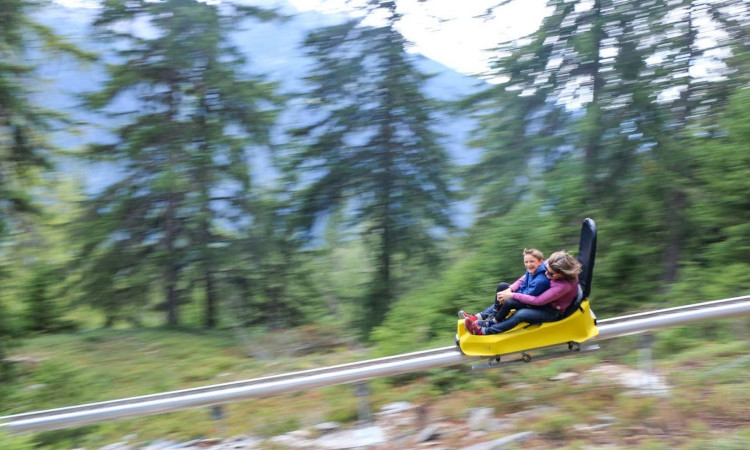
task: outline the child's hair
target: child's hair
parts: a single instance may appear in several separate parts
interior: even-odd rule
[[[543,260],[543,254],[540,250],[533,248],[526,249],[526,247],[523,251],[523,255],[521,256],[530,255],[539,260]]]
[[[582,268],[581,264],[573,257],[564,251],[559,251],[551,254],[547,261],[547,267],[551,268],[554,272],[559,273],[566,279],[571,281],[576,279],[577,275],[581,272]]]

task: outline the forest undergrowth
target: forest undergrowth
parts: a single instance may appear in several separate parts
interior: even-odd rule
[[[576,448],[601,445],[646,448],[742,448],[750,443],[750,417],[746,414],[750,400],[748,320],[734,320],[670,329],[654,335],[652,370],[670,387],[667,395],[644,395],[616,381],[614,376],[596,369],[605,366],[621,372],[642,368],[641,338],[636,336],[601,342],[602,350],[597,353],[487,370],[473,370],[470,364],[370,381],[370,405],[374,411],[389,403],[406,401],[416,405],[429,405],[429,422],[464,422],[471,409],[489,407],[500,417],[530,410],[548,411],[500,432],[487,434],[486,439],[522,431],[534,431],[537,437],[524,446]],[[6,415],[221,383],[363,360],[371,357],[374,349],[357,347],[354,340],[330,334],[327,330],[310,326],[277,333],[248,333],[241,338],[231,330],[198,333],[171,329],[101,330],[29,338],[11,351],[15,380],[0,386],[0,415]],[[129,439],[145,444],[158,439],[185,441],[203,438],[248,435],[266,438],[325,422],[339,422],[346,428],[358,424],[358,399],[352,386],[335,386],[269,398],[247,400],[225,405],[222,420],[214,420],[208,408],[106,422],[77,428],[15,436],[0,435],[6,449],[37,448],[47,449],[98,448]],[[445,446],[461,446],[461,436],[443,435]],[[599,432],[583,432],[605,421],[606,429]]]

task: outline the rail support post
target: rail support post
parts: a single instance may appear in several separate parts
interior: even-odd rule
[[[225,410],[222,404],[210,406],[209,415],[216,425],[216,431],[221,434],[225,434],[226,428],[224,419],[226,418]]]
[[[369,387],[366,381],[355,383],[355,390],[358,401],[357,409],[359,422],[363,424],[367,424],[371,423],[372,419],[369,399],[370,393]]]
[[[638,353],[639,368],[649,376],[653,375],[653,359],[652,350],[654,338],[652,333],[646,333],[641,336],[640,341],[640,347]]]
[[[646,394],[663,396],[667,394],[667,389],[659,376],[655,373],[653,365],[653,347],[654,337],[652,333],[646,333],[641,336],[640,341],[640,347],[638,352],[639,368],[644,373],[642,383],[641,391]]]

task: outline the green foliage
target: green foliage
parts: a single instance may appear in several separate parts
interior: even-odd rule
[[[249,170],[258,149],[270,149],[272,131],[282,104],[274,81],[249,72],[244,55],[231,45],[231,30],[280,17],[274,11],[226,4],[225,9],[195,1],[107,3],[97,18],[97,37],[123,44],[103,88],[85,98],[95,112],[119,116],[111,143],[91,146],[86,156],[121,166],[123,178],[84,200],[72,175],[45,173],[56,158],[48,137],[63,116],[37,107],[28,89],[35,77],[33,61],[23,58],[30,43],[92,59],[29,18],[37,3],[7,0],[7,25],[0,30],[5,64],[0,69],[0,95],[3,99],[0,202],[3,292],[3,343],[27,321],[35,328],[56,328],[73,318],[86,326],[140,326],[163,321],[158,316],[168,311],[168,321],[239,327],[267,322],[274,326],[294,326],[311,321],[366,330],[385,319],[371,336],[391,352],[450,340],[455,310],[485,307],[496,283],[519,275],[514,255],[524,246],[575,250],[579,220],[590,215],[599,223],[599,246],[592,301],[602,317],[625,311],[742,295],[750,288],[748,262],[748,126],[746,15],[732,13],[733,1],[685,8],[679,3],[550,2],[552,12],[528,39],[498,45],[491,75],[499,82],[460,103],[460,114],[478,119],[468,144],[481,150],[481,161],[456,176],[433,120],[443,109],[423,93],[426,79],[406,51],[408,44],[398,32],[399,16],[391,2],[368,2],[368,8],[385,12],[386,23],[373,29],[352,21],[312,31],[305,45],[315,64],[304,93],[310,125],[290,131],[289,142],[273,148],[273,161],[283,166],[288,183],[259,190]],[[453,194],[470,194],[478,209],[467,239],[446,240]],[[113,23],[131,21],[136,16],[153,17],[154,36],[116,34]],[[686,76],[708,52],[728,68],[717,77]],[[710,50],[698,45],[707,14],[722,31]],[[301,224],[318,231],[326,220],[326,237],[301,247]],[[405,337],[397,316],[413,317],[414,341]],[[51,278],[32,275],[38,263],[57,267]],[[118,97],[135,101],[134,111],[116,110]]]
[[[4,432],[0,431],[0,443],[2,441],[3,449],[8,450],[32,450],[38,448],[34,443],[31,435],[11,435]]]
[[[704,264],[742,264],[747,262],[745,256],[750,249],[750,216],[747,192],[750,188],[750,157],[745,149],[750,138],[750,127],[743,118],[750,115],[750,95],[746,89],[739,89],[731,96],[729,106],[719,125],[725,134],[707,139],[696,139],[696,145],[701,147],[694,149],[694,157],[699,167],[697,174],[698,187],[697,200],[692,210],[700,230],[697,244],[700,251],[693,259]]]
[[[51,156],[54,146],[48,141],[48,133],[55,127],[64,122],[63,116],[57,112],[44,110],[33,101],[31,87],[38,82],[33,60],[29,56],[29,47],[37,39],[50,44],[59,43],[59,38],[47,28],[32,21],[32,12],[40,6],[35,2],[23,0],[4,0],[0,5],[2,13],[0,31],[0,106],[0,172],[0,242],[4,241],[8,233],[16,233],[31,221],[33,215],[41,211],[31,190],[41,182],[41,174],[52,167]],[[61,47],[49,45],[47,57],[52,56]]]
[[[41,108],[35,98],[33,87],[39,85],[40,81],[35,65],[40,59],[68,55],[77,58],[92,60],[94,56],[79,49],[33,19],[34,12],[41,6],[40,2],[23,0],[1,0],[0,5],[0,284],[4,288],[0,292],[0,335],[0,379],[6,379],[9,373],[3,360],[14,332],[20,328],[4,319],[15,316],[14,306],[4,302],[11,297],[16,304],[14,285],[20,271],[14,264],[18,252],[28,251],[23,246],[29,235],[36,231],[39,218],[44,209],[41,200],[46,192],[43,188],[55,163],[54,155],[59,150],[48,137],[51,132],[61,126],[73,127],[63,114]],[[36,236],[35,246],[43,247]],[[23,259],[22,268],[29,259]],[[38,57],[32,57],[36,49]]]
[[[679,327],[670,329],[663,332],[659,333],[655,350],[656,352],[678,353],[683,352],[694,347],[702,345],[703,336],[701,336],[704,327],[700,325],[689,327]]]
[[[366,333],[383,320],[392,303],[409,280],[401,281],[399,267],[417,263],[434,268],[440,260],[439,232],[451,229],[450,206],[454,193],[450,187],[451,163],[436,126],[437,103],[424,94],[424,85],[429,76],[422,73],[407,52],[408,44],[398,30],[399,17],[392,2],[373,2],[368,5],[383,14],[387,21],[380,27],[368,27],[355,20],[315,30],[306,37],[305,47],[315,63],[306,79],[310,89],[304,94],[316,108],[310,112],[315,119],[313,123],[291,131],[298,144],[283,159],[284,167],[297,192],[297,211],[307,232],[331,212],[339,213],[348,228],[354,227],[370,250],[368,256],[373,275],[358,297],[362,305],[356,323]]]
[[[573,426],[579,422],[579,418],[573,415],[566,415],[560,414],[556,411],[537,418],[530,424],[530,429],[543,435],[547,438],[554,441],[561,441],[568,437],[570,433],[574,432]]]
[[[676,303],[685,304],[722,298],[727,298],[744,295],[750,290],[750,274],[748,274],[748,264],[740,260],[723,264],[720,270],[711,265],[711,269],[696,262],[691,262],[687,264],[681,273],[679,281],[675,284],[672,296]]]
[[[619,212],[618,220],[597,222],[598,228],[598,245],[592,294],[595,302],[591,304],[599,314],[606,316],[637,309],[641,304],[662,304],[661,260],[660,231],[654,216],[648,216],[657,208],[653,204],[640,208],[635,205],[628,205]],[[643,236],[639,241],[633,242],[631,236]]]
[[[292,431],[296,430],[300,428],[299,424],[297,420],[293,418],[289,418],[269,423],[265,424],[260,431],[262,435],[269,436],[273,436],[286,433]]]
[[[343,423],[347,423],[355,421],[358,417],[358,413],[357,408],[355,403],[349,402],[348,404],[335,407],[330,411],[327,417],[328,421]]]
[[[117,101],[123,94],[133,97],[139,112],[118,111],[123,118],[112,144],[91,145],[88,157],[113,161],[123,168],[123,175],[88,200],[78,228],[81,300],[105,312],[108,327],[123,319],[138,323],[138,313],[149,307],[163,310],[170,325],[179,324],[181,307],[192,298],[204,301],[202,321],[209,328],[217,325],[220,286],[248,285],[247,272],[231,273],[249,257],[269,261],[265,267],[279,268],[270,259],[288,256],[284,241],[277,235],[269,236],[264,230],[277,228],[279,213],[270,210],[251,182],[250,149],[268,148],[280,98],[275,93],[277,86],[258,75],[245,74],[246,61],[231,41],[231,34],[247,19],[267,20],[277,16],[262,8],[246,8],[229,3],[219,6],[191,0],[172,0],[165,2],[105,3],[94,23],[102,37],[122,43],[114,52],[118,63],[108,66],[109,77],[100,91],[88,94],[87,103],[92,110],[117,109]],[[136,21],[148,16],[155,35],[145,39],[137,33],[119,33],[115,25]],[[261,285],[250,289],[274,304],[284,297],[271,280],[265,285],[261,276]],[[252,248],[257,238],[272,248]],[[247,222],[260,229],[248,233]],[[247,256],[238,253],[249,249]]]
[[[521,46],[516,41],[499,46],[491,74],[503,82],[476,97],[466,100],[480,120],[472,142],[484,150],[481,162],[469,170],[469,186],[478,197],[480,227],[486,218],[509,216],[509,205],[529,202],[529,191],[543,199],[542,207],[555,213],[557,222],[564,225],[588,216],[598,221],[600,236],[593,294],[597,311],[611,314],[669,300],[693,288],[693,299],[699,291],[716,299],[747,291],[746,276],[741,274],[748,253],[747,182],[748,152],[739,149],[747,142],[747,89],[740,89],[748,58],[740,19],[727,13],[730,2],[703,8],[653,2],[591,3],[552,1],[548,7],[555,9]],[[705,30],[699,18],[709,13],[731,38],[719,38],[713,50],[735,55],[724,61],[738,70],[724,81],[681,75],[690,72],[702,55],[696,42]],[[723,278],[719,283],[695,282],[695,264],[710,276]],[[655,65],[649,61],[654,54],[671,54]],[[743,261],[721,276],[727,261]],[[678,89],[682,94],[667,100],[663,93]],[[679,14],[680,20],[664,19]]]
[[[27,299],[27,326],[30,330],[43,332],[54,331],[57,327],[56,323],[59,319],[60,314],[54,300],[53,294],[50,289],[52,283],[53,271],[47,266],[39,265],[33,268],[33,272],[29,281]]]
[[[450,392],[463,389],[467,386],[471,379],[471,373],[463,368],[441,368],[428,371],[427,380],[430,383],[436,388],[440,394],[446,394]]]
[[[100,192],[85,194],[73,175],[48,172],[59,159],[50,134],[58,125],[70,125],[59,112],[40,109],[30,88],[39,84],[28,49],[93,58],[31,20],[36,1],[0,0],[0,358],[29,351],[39,363],[33,368],[0,362],[2,410],[10,413],[207,384],[222,376],[266,374],[258,360],[274,360],[273,371],[327,365],[326,356],[349,344],[353,326],[368,330],[379,355],[453,344],[457,310],[479,311],[491,302],[497,281],[512,281],[523,273],[520,254],[523,247],[575,251],[581,218],[594,217],[600,230],[591,304],[600,316],[744,295],[750,290],[750,151],[750,105],[747,7],[741,2],[590,2],[553,0],[541,28],[526,39],[497,46],[491,75],[499,82],[461,103],[460,112],[478,119],[468,144],[481,150],[481,161],[456,176],[434,124],[441,107],[424,93],[425,80],[399,31],[399,16],[394,2],[372,1],[367,6],[386,13],[386,24],[373,28],[354,21],[314,30],[305,45],[315,63],[307,78],[308,127],[291,130],[284,146],[270,146],[282,103],[276,82],[250,72],[230,37],[239,27],[280,18],[274,11],[225,3],[220,6],[190,0],[105,2],[96,20],[99,42],[118,42],[103,89],[85,97],[93,112],[119,116],[111,142],[90,147],[85,157],[115,163],[123,175]],[[650,416],[666,424],[670,406],[683,414],[697,445],[736,448],[750,439],[746,430],[707,441],[703,413],[743,414],[749,401],[745,387],[747,322],[739,320],[670,329],[658,334],[654,351],[672,356],[678,393],[668,402],[616,396],[611,385],[568,409],[581,418],[582,405],[621,410],[626,434]],[[452,368],[392,378],[384,396],[418,400],[463,389],[492,392],[483,398],[503,404],[513,373],[499,381]],[[35,440],[2,436],[4,448],[95,446],[119,432],[119,424],[40,434]],[[84,326],[140,327],[166,313],[168,323],[232,327],[225,334],[203,335],[196,329],[59,333],[74,318]],[[156,435],[169,430],[182,436],[210,427],[206,418],[186,411],[167,419],[134,421],[124,427]],[[269,150],[285,170],[284,183],[260,190],[250,173],[259,149]],[[451,200],[465,193],[474,199],[478,211],[465,237],[449,241]],[[295,428],[304,422],[274,402],[240,410],[268,409],[257,428],[276,433]],[[335,390],[326,417],[346,423],[357,415],[354,400]],[[549,439],[569,439],[567,420],[551,415],[540,420],[538,430]],[[577,397],[579,391],[558,385],[528,397],[532,400]],[[541,382],[561,369],[556,363],[522,375],[526,381]],[[125,25],[146,19],[157,33],[143,37]],[[713,57],[720,77],[701,77],[696,69]],[[301,245],[303,233],[320,230],[325,218],[324,238]],[[703,27],[709,15],[717,31],[708,49]],[[621,338],[609,349],[626,350],[636,344]],[[134,102],[133,111],[117,110],[120,98]],[[418,384],[402,394],[400,383]],[[304,325],[283,335],[278,330]],[[34,338],[29,347],[19,337]],[[622,358],[635,364],[634,353]]]
[[[658,333],[654,350],[656,372],[667,377],[672,394],[669,398],[642,396],[617,384],[611,377],[598,379],[588,370],[597,368],[596,356],[568,358],[476,372],[468,364],[368,382],[371,404],[377,405],[406,400],[416,405],[429,405],[430,417],[463,417],[466,410],[476,405],[494,407],[497,414],[508,414],[526,411],[534,415],[515,422],[517,431],[534,430],[561,445],[573,439],[587,439],[573,427],[608,422],[606,436],[615,441],[642,431],[644,425],[670,430],[670,439],[704,440],[713,423],[740,424],[722,430],[728,443],[748,438],[741,426],[750,392],[747,388],[747,340],[711,338],[682,351],[659,347],[663,332]],[[143,330],[102,330],[95,332],[38,336],[25,342],[17,353],[42,359],[37,367],[22,373],[12,382],[0,384],[0,415],[114,399],[246,379],[367,359],[364,352],[326,351],[323,356],[309,352],[289,358],[276,356],[264,361],[247,357],[247,349],[273,345],[254,337],[248,342],[239,341],[232,333],[213,330],[191,332],[162,329]],[[228,436],[251,433],[268,437],[329,420],[345,423],[356,421],[358,400],[352,388],[337,386],[280,396],[242,401],[226,405],[222,426]],[[123,436],[137,434],[140,445],[165,436],[183,442],[202,436],[217,436],[216,425],[205,408],[139,418],[110,421],[95,425],[35,434],[32,442],[52,448],[98,448],[123,440]],[[599,357],[609,365],[622,363],[622,357],[609,350],[624,339],[608,342]],[[578,372],[578,382],[554,382],[549,379],[562,371]],[[278,332],[273,335],[283,348],[300,337]]]
[[[734,323],[730,321],[696,323],[695,325],[671,328],[667,330],[660,332],[656,341],[655,351],[659,352],[674,353],[682,353],[692,350],[699,350],[700,347],[705,346],[706,341],[712,342],[731,343],[745,337],[737,331],[743,327],[748,328],[742,319],[738,319],[739,323]],[[710,356],[710,350],[706,349],[706,357]]]
[[[0,300],[0,381],[4,381],[9,379],[11,375],[11,366],[5,361],[8,350],[8,346],[11,340],[12,331],[9,326],[8,321],[9,316],[5,311],[4,305],[1,297]]]
[[[84,426],[67,429],[57,430],[38,433],[34,436],[33,441],[36,448],[64,449],[69,448],[80,448],[88,443],[91,436],[95,436],[100,427],[98,426]]]
[[[723,435],[717,438],[713,437],[711,438],[699,439],[692,442],[687,446],[685,448],[689,450],[697,450],[706,448],[710,448],[716,450],[741,450],[745,449],[750,441],[750,427],[729,435]]]

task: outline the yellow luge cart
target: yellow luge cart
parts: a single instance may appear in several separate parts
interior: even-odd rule
[[[463,320],[458,321],[457,343],[464,354],[472,356],[493,356],[568,343],[570,348],[597,335],[596,318],[590,308],[589,300],[581,301],[580,308],[572,314],[556,322],[548,322],[536,325],[520,324],[514,328],[503,333],[483,336],[470,334],[466,329]]]
[[[582,266],[582,271],[579,277],[579,294],[563,318],[557,321],[538,324],[522,323],[512,329],[502,333],[491,335],[472,335],[466,330],[464,320],[459,320],[457,326],[456,343],[465,355],[491,357],[568,343],[569,350],[579,350],[580,343],[595,337],[599,333],[596,323],[596,317],[590,306],[588,298],[591,286],[596,248],[596,225],[592,219],[588,218],[583,221],[579,246],[578,259]],[[524,353],[524,361],[529,357]]]

